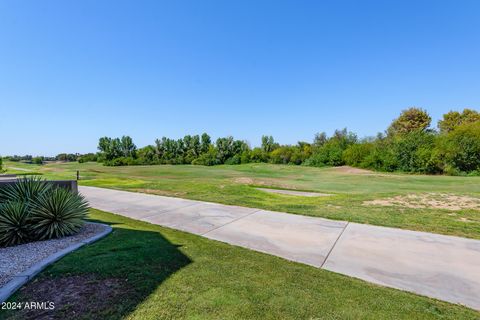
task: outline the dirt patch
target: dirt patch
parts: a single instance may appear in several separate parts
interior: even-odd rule
[[[59,278],[52,278],[36,280],[29,284],[21,290],[22,301],[35,302],[45,302],[45,306],[51,306],[50,302],[54,304],[54,309],[25,309],[14,311],[9,319],[69,319],[86,318],[90,312],[98,314],[103,310],[110,308],[116,304],[121,297],[127,294],[128,288],[126,280],[120,279],[97,279],[92,275],[85,275],[81,276],[71,276]]]
[[[349,166],[341,166],[332,168],[333,170],[333,171],[342,173],[353,174],[373,174],[374,172],[370,170],[357,168]]]
[[[418,209],[444,209],[454,211],[465,209],[469,209],[480,210],[480,199],[478,198],[467,196],[461,196],[453,194],[441,193],[422,193],[420,194],[410,194],[397,196],[389,198],[379,199],[363,202],[364,205],[383,206],[393,206]]]
[[[289,195],[297,196],[312,197],[320,197],[331,196],[331,194],[320,193],[314,192],[308,192],[292,190],[277,189],[261,188],[255,188],[255,189],[266,192],[271,193]]]
[[[234,181],[235,183],[244,184],[254,184],[254,179],[245,177],[241,177],[239,178],[235,178]]]
[[[293,190],[297,189],[294,186],[282,183],[279,183],[277,180],[268,178],[260,179],[255,178],[255,179],[247,177],[240,177],[233,179],[234,184],[235,183],[248,185],[259,186],[267,186],[278,188],[289,189]]]

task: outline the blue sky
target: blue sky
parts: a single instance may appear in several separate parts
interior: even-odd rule
[[[480,109],[480,1],[199,1],[49,1],[1,0],[0,8],[0,154],[33,154],[54,155],[61,152],[95,152],[99,136],[131,135],[138,146],[143,146],[162,136],[177,137],[206,131],[214,137],[232,135],[258,146],[262,134],[272,134],[279,143],[295,143],[299,140],[311,141],[316,132],[346,127],[362,136],[373,135],[385,129],[401,110],[411,106],[426,107],[436,122],[444,112],[465,107]]]

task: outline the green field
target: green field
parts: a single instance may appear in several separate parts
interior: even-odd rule
[[[415,230],[425,231],[480,239],[480,177],[461,177],[416,175],[358,172],[336,168],[320,168],[264,164],[226,165],[210,167],[185,165],[132,166],[128,167],[106,167],[96,163],[54,163],[41,166],[6,162],[7,172],[25,173],[29,171],[41,173],[47,178],[68,179],[75,178],[76,170],[80,170],[80,185],[95,186],[149,193],[280,211],[313,216]],[[416,200],[420,207],[398,205],[394,206],[366,205],[364,201],[383,200],[397,196],[416,195],[423,196],[430,193],[432,204],[423,207],[424,201]],[[257,190],[256,186],[313,191],[332,194],[328,197],[317,197],[313,198],[272,194]],[[454,211],[446,209],[442,205],[467,201],[478,203],[477,207],[468,206]],[[455,196],[469,199],[450,200]]]
[[[378,286],[327,271],[182,232],[98,211],[92,210],[91,219],[111,224],[115,231],[106,238],[70,254],[43,272],[12,297],[9,301],[53,301],[56,305],[54,317],[47,312],[38,310],[24,311],[0,312],[0,319],[229,319],[457,319],[478,319],[479,313],[470,309],[401,291]]]

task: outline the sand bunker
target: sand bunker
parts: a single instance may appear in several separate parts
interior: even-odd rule
[[[475,197],[454,195],[455,194],[441,193],[422,193],[420,194],[410,194],[397,196],[389,198],[379,199],[363,202],[363,205],[384,206],[393,206],[418,209],[443,209],[455,211],[466,209],[480,210],[480,199]]]

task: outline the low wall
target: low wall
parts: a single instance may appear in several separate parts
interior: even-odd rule
[[[72,191],[77,192],[78,192],[78,185],[76,180],[46,180],[45,182],[57,187],[65,188]],[[0,188],[8,184],[13,184],[17,182],[17,180],[12,179],[10,180],[0,180]]]

